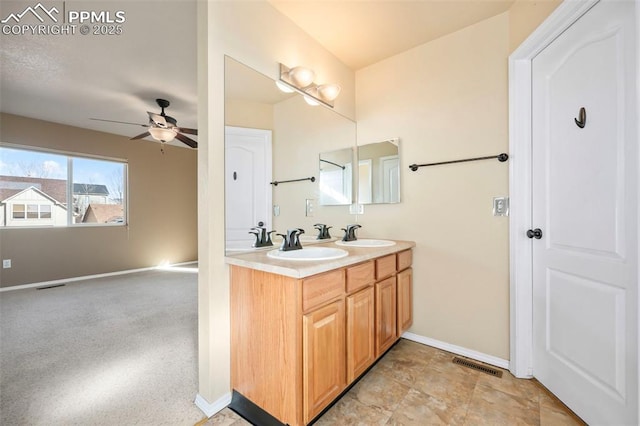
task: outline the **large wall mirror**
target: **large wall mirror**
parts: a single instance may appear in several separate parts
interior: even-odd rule
[[[387,140],[357,146],[358,166],[358,204],[400,203],[400,146],[399,137]]]
[[[332,232],[339,237],[339,229],[354,220],[347,207],[355,196],[346,193],[335,197],[336,203],[324,203],[328,198],[320,188],[330,168],[319,168],[319,157],[354,169],[353,153],[356,142],[356,123],[326,107],[308,105],[298,93],[284,93],[277,89],[274,80],[231,58],[225,57],[225,211],[227,250],[241,250],[250,248],[254,238],[248,231],[262,221],[269,230],[275,229],[279,233],[284,233],[286,229],[299,227],[306,230],[305,238],[314,238],[314,224],[323,223],[333,227]],[[353,187],[353,179],[344,176],[340,188]],[[295,182],[272,185],[273,181],[285,182],[290,180]],[[330,152],[340,152],[335,155],[324,156]]]

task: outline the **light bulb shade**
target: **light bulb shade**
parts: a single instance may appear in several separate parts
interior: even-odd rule
[[[295,90],[288,86],[288,85],[281,81],[276,81],[275,83],[279,90],[280,90],[285,93],[294,93],[295,91]]]
[[[304,94],[303,97],[305,101],[308,105],[315,106],[317,106],[321,104],[315,99],[312,96]]]
[[[317,87],[317,91],[319,96],[322,100],[330,102],[335,100],[341,91],[341,87],[337,84],[323,84]]]
[[[315,73],[311,69],[304,67],[298,66],[290,69],[289,73],[289,77],[291,80],[297,87],[302,88],[309,86],[313,81],[315,77]]]
[[[176,131],[170,128],[165,128],[151,127],[148,131],[154,139],[164,143],[167,142],[171,142],[176,136]]]

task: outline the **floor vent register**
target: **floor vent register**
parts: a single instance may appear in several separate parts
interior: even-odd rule
[[[470,361],[469,360],[457,357],[454,357],[452,361],[453,363],[473,369],[496,377],[501,378],[503,373],[501,370],[495,369],[482,364]]]

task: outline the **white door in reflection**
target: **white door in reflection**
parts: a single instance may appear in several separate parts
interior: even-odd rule
[[[225,216],[226,242],[246,242],[248,248],[253,242],[254,237],[249,234],[249,230],[261,221],[270,231],[272,224],[271,211],[272,195],[271,183],[272,163],[272,149],[271,145],[272,135],[270,130],[254,129],[225,126]]]
[[[382,179],[382,197],[383,195],[382,203],[400,203],[400,182],[399,184],[400,176],[400,167],[398,155],[391,156],[381,157],[380,162],[380,168],[382,171],[381,175]]]

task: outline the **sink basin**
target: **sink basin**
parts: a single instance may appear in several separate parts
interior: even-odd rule
[[[324,243],[329,242],[335,240],[335,238],[330,239],[318,240],[315,235],[303,235],[298,236],[300,241],[303,246],[310,244]],[[282,237],[274,235],[273,240],[274,245],[278,247],[282,241]]]
[[[394,241],[387,240],[371,239],[358,239],[358,240],[346,242],[339,240],[334,243],[340,246],[355,247],[383,247],[392,246],[396,244]]]
[[[267,256],[274,259],[285,260],[304,261],[308,261],[331,260],[348,256],[348,252],[342,249],[327,247],[309,247],[303,249],[288,251],[273,250],[268,252]]]

